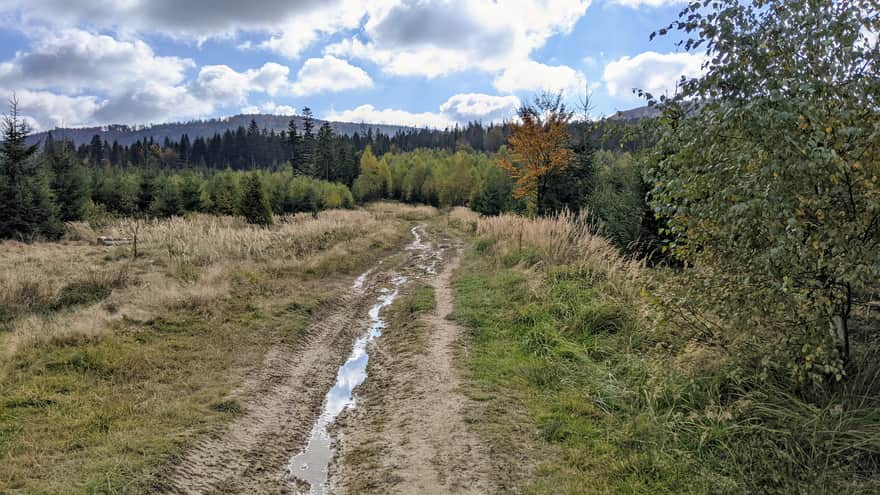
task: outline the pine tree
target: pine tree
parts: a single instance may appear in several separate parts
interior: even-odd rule
[[[288,126],[288,131],[286,137],[287,153],[287,157],[294,169],[298,169],[302,161],[301,152],[301,138],[298,133],[297,127],[294,119],[290,119]]]
[[[58,208],[60,220],[65,221],[77,221],[82,219],[90,194],[90,178],[85,168],[75,154],[72,143],[68,142],[54,143],[47,138],[44,155],[48,161],[53,174],[51,186]]]
[[[315,176],[315,155],[316,141],[314,131],[314,121],[311,110],[308,106],[303,109],[303,127],[301,160],[300,170],[307,175],[311,176]]]
[[[36,155],[38,150],[38,146],[25,144],[31,128],[18,115],[18,100],[14,97],[10,102],[10,114],[2,119],[2,131],[3,141],[0,147],[0,238],[18,238],[30,240],[36,237],[57,238],[63,233],[63,225],[58,221],[57,210],[49,185],[48,175],[43,165]]]
[[[260,177],[258,173],[252,173],[245,179],[244,192],[242,199],[241,210],[248,223],[266,226],[273,224],[273,217],[269,201]]]
[[[155,199],[156,189],[156,182],[157,178],[155,172],[152,170],[147,170],[142,174],[136,203],[139,211],[144,212],[149,211]]]
[[[88,148],[89,150],[89,163],[93,166],[99,166],[103,156],[103,143],[100,135],[95,134],[92,138]]]
[[[334,169],[335,156],[334,151],[335,143],[333,130],[329,123],[325,122],[320,128],[318,133],[315,157],[317,178],[327,181],[334,181],[338,179],[337,173]]]

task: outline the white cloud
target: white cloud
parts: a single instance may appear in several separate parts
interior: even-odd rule
[[[139,40],[121,41],[105,35],[99,35],[76,29],[69,29],[52,34],[46,34],[35,41],[28,51],[18,52],[14,58],[0,65],[0,84],[23,86],[33,89],[56,89],[75,92],[88,88],[112,92],[147,79],[157,83],[175,85],[184,79],[186,71],[195,65],[192,60],[175,57],[158,57],[147,44]]]
[[[648,7],[657,7],[687,3],[688,0],[610,0],[609,3],[616,4],[633,8]]]
[[[291,88],[294,95],[301,96],[324,92],[336,92],[355,89],[370,88],[374,85],[369,75],[361,68],[351,65],[347,61],[339,59],[331,55],[326,55],[321,58],[312,58],[307,60],[298,73],[297,80]]]
[[[215,109],[214,103],[194,96],[185,86],[170,86],[148,82],[140,86],[130,89],[120,94],[114,95],[95,110],[91,117],[92,122],[102,124],[114,123],[141,124],[157,123],[194,118],[202,118],[210,116]]]
[[[564,65],[556,66],[550,66],[529,60],[511,66],[504,70],[493,82],[493,87],[502,92],[512,93],[518,91],[538,92],[542,91],[555,92],[562,92],[570,97],[583,92],[586,86],[586,80],[583,73]]]
[[[703,73],[701,67],[705,59],[704,55],[691,53],[674,53],[662,54],[651,51],[647,51],[632,57],[626,56],[607,64],[604,70],[603,78],[610,96],[630,96],[633,89],[641,89],[649,92],[656,96],[666,94],[670,95],[674,94],[677,82],[683,74],[687,78],[697,77]]]
[[[372,123],[441,129],[473,121],[500,121],[513,117],[520,104],[519,99],[514,96],[498,96],[471,93],[454,95],[441,105],[438,112],[427,112],[415,113],[394,109],[378,109],[372,105],[366,104],[350,110],[329,112],[324,116],[324,120]]]
[[[83,116],[89,116],[99,107],[99,103],[94,96],[65,96],[46,91],[19,90],[14,91],[19,103],[19,110],[23,116],[27,117],[29,123],[36,131],[40,131],[77,123],[82,121]],[[2,94],[11,94],[12,92],[2,88]]]
[[[385,72],[396,75],[416,75],[434,77],[471,69],[496,72],[514,63],[526,60],[534,49],[541,47],[551,35],[569,32],[590,4],[590,0],[514,0],[503,2],[488,0],[448,0],[440,2],[401,2],[370,11],[362,32],[362,38],[349,38],[325,48],[325,53],[368,60],[378,64]]]
[[[244,72],[238,72],[225,65],[215,65],[203,66],[192,85],[193,93],[201,98],[221,103],[242,103],[250,93],[255,92],[267,93],[272,96],[288,93],[292,87],[288,77],[290,68],[274,63],[267,63],[258,69],[250,69]]]
[[[522,103],[516,96],[494,96],[482,94],[469,93],[454,95],[441,105],[440,110],[443,114],[458,122],[478,121],[493,122],[505,120],[513,116]]]
[[[240,113],[247,115],[264,114],[292,116],[297,113],[293,107],[286,105],[278,105],[273,102],[268,102],[261,105],[251,105],[241,108]]]
[[[402,110],[388,109],[378,109],[368,103],[350,110],[338,111],[333,110],[324,115],[324,119],[330,121],[336,121],[360,123],[366,123],[409,126],[414,127],[425,127],[441,129],[455,125],[454,121],[440,114],[428,112],[414,113]]]

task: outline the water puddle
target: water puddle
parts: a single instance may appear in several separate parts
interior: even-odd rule
[[[322,495],[326,492],[328,477],[328,467],[333,455],[331,438],[328,430],[342,411],[355,405],[356,399],[352,391],[366,379],[366,369],[368,361],[367,345],[374,339],[380,336],[385,323],[380,317],[381,310],[392,304],[398,293],[397,288],[393,290],[383,289],[383,293],[376,304],[368,311],[372,323],[368,332],[357,339],[345,364],[339,369],[335,383],[325,397],[323,411],[313,427],[308,445],[305,450],[291,459],[288,468],[290,475],[308,483],[311,487],[309,493],[315,495]]]
[[[374,270],[370,269],[365,272],[359,276],[358,276],[353,285],[352,289],[359,291],[364,288],[363,287],[367,277]]]
[[[380,336],[386,324],[381,317],[381,312],[393,303],[398,293],[398,289],[408,281],[408,277],[396,276],[390,282],[391,288],[381,288],[376,304],[371,307],[368,314],[371,324],[367,332],[356,340],[347,361],[338,370],[336,381],[325,397],[322,413],[313,426],[308,444],[304,450],[290,459],[287,472],[293,477],[309,484],[309,495],[323,495],[327,493],[328,473],[333,456],[333,442],[328,430],[343,411],[356,405],[354,389],[366,380],[366,370],[369,357],[367,349],[369,343]],[[432,244],[423,242],[416,226],[411,231],[415,240],[405,249],[419,252],[415,255],[418,267],[426,273],[435,273],[436,267],[440,260],[439,254],[432,251]],[[355,280],[351,290],[360,291],[364,290],[367,277],[372,273],[372,269],[364,273]]]

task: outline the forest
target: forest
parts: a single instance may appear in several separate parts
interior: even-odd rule
[[[0,157],[0,260],[29,268],[0,278],[0,340],[8,344],[0,393],[0,452],[9,465],[0,469],[0,484],[60,493],[72,472],[82,493],[106,485],[135,493],[225,488],[241,492],[273,485],[261,477],[309,448],[312,425],[322,426],[322,394],[359,352],[372,353],[357,401],[346,413],[330,465],[340,492],[367,493],[412,486],[398,468],[410,459],[429,458],[447,494],[471,482],[477,493],[866,493],[880,492],[880,44],[880,9],[876,1],[720,0],[684,5],[679,18],[650,36],[681,37],[681,50],[706,54],[702,75],[681,80],[673,96],[635,90],[659,115],[631,121],[591,120],[589,91],[577,103],[560,93],[536,93],[504,124],[472,123],[462,128],[337,135],[327,123],[315,128],[309,108],[303,110],[304,126],[277,133],[253,125],[206,138],[107,144],[98,137],[79,147],[52,133],[36,145],[13,97],[2,126]],[[56,450],[74,445],[88,454],[42,471],[29,469],[32,458],[49,459],[40,442]],[[89,243],[96,232],[141,239],[104,252]],[[233,473],[214,479],[215,451]],[[56,406],[67,423],[41,429]],[[354,321],[371,334],[331,333]],[[275,417],[296,409],[297,431]],[[98,412],[82,407],[89,397],[104,397]],[[150,398],[144,413],[133,406]]]

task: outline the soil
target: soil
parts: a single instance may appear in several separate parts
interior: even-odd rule
[[[469,426],[467,414],[469,399],[460,391],[460,378],[454,361],[460,348],[461,327],[445,318],[454,309],[450,279],[458,263],[457,256],[428,282],[435,289],[436,309],[405,328],[390,328],[376,346],[369,368],[370,377],[359,392],[360,405],[339,422],[339,461],[330,477],[334,493],[361,494],[485,494],[497,491],[491,482],[489,456],[479,437]]]
[[[450,244],[430,243],[426,249],[415,230],[416,242],[398,254],[377,262],[359,282],[325,310],[297,345],[276,345],[266,356],[261,367],[249,377],[233,398],[243,405],[243,411],[233,422],[201,439],[181,457],[161,484],[162,492],[180,494],[239,493],[308,493],[308,487],[296,482],[287,471],[290,458],[304,448],[316,418],[320,415],[325,395],[334,382],[338,370],[348,357],[354,340],[365,332],[370,322],[367,311],[395,277],[406,276],[413,285],[418,279],[435,287],[436,311],[422,317],[419,327],[423,338],[414,339],[390,327],[369,348],[370,359],[365,383],[356,390],[357,406],[340,417],[333,436],[337,438],[335,463],[331,466],[329,493],[490,493],[487,454],[476,435],[469,430],[465,413],[468,399],[459,391],[459,379],[454,362],[461,328],[444,318],[452,309],[450,278],[458,260],[449,261]],[[432,236],[421,225],[422,236]]]

